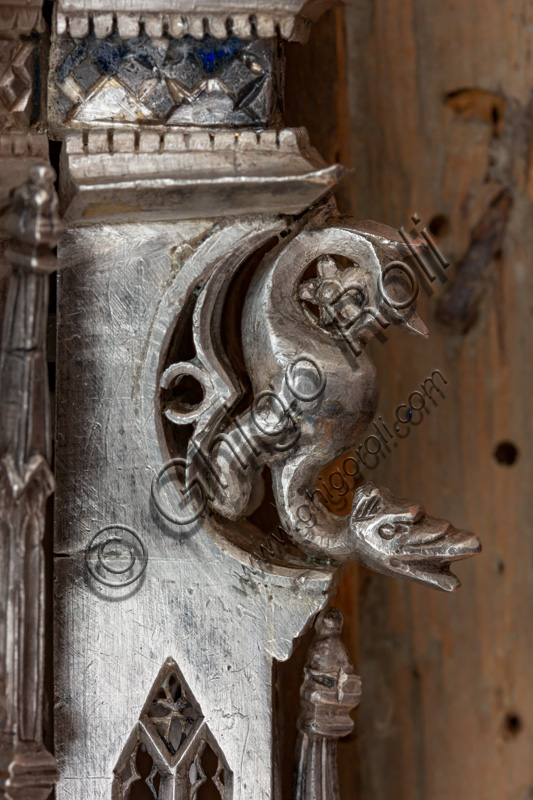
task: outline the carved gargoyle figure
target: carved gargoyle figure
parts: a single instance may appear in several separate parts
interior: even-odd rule
[[[366,566],[380,573],[406,577],[441,590],[452,591],[460,586],[459,580],[450,570],[450,563],[480,553],[480,542],[474,534],[457,529],[447,521],[428,516],[421,504],[398,497],[385,488],[376,486],[369,482],[356,491],[350,520],[352,533],[357,541],[356,550],[358,560]]]
[[[378,396],[376,368],[363,347],[390,323],[418,336],[427,336],[427,329],[415,311],[416,279],[404,261],[409,251],[395,230],[371,222],[357,223],[337,219],[323,230],[305,230],[276,247],[264,260],[250,286],[243,311],[243,351],[254,394],[252,406],[238,418],[214,453],[217,469],[228,479],[223,487],[212,485],[213,509],[226,518],[238,519],[254,510],[261,500],[262,468],[266,465],[271,469],[274,495],[281,523],[293,539],[309,554],[341,562],[355,559],[377,571],[408,578],[443,590],[454,590],[460,583],[449,571],[450,562],[478,553],[481,545],[474,534],[458,531],[446,522],[427,517],[422,506],[398,498],[385,489],[367,485],[357,491],[351,516],[338,518],[318,500],[317,481],[321,470],[355,445],[376,412]]]

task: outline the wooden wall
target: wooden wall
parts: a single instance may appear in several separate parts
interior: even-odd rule
[[[351,8],[330,12],[316,25],[307,48],[289,47],[286,121],[307,126],[313,142],[330,162],[337,158],[356,172],[339,194],[341,208],[360,218],[375,218],[398,228],[417,212],[451,262],[444,285],[436,280],[432,298],[423,295],[419,307],[432,335],[425,343],[394,330],[385,343],[373,343],[381,381],[381,415],[394,422],[395,410],[436,368],[446,377],[445,396],[415,417],[408,434],[366,477],[422,501],[432,514],[449,517],[459,526],[475,530],[483,539],[484,555],[456,568],[465,585],[452,596],[355,569],[345,578],[338,598],[347,618],[345,637],[363,679],[364,694],[354,735],[340,746],[342,797],[360,800],[529,800],[533,797],[533,558],[531,451],[533,268],[533,169],[531,165],[533,4],[517,0],[357,0]]]

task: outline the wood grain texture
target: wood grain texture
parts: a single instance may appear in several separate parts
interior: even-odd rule
[[[448,382],[436,406],[430,403],[408,427],[409,433],[366,477],[424,502],[428,511],[477,532],[483,539],[484,555],[459,567],[464,586],[452,597],[363,572],[344,579],[339,604],[346,616],[345,636],[363,679],[363,698],[357,720],[358,737],[340,746],[341,793],[363,800],[530,800],[533,796],[533,632],[533,542],[531,519],[532,272],[531,268],[533,175],[531,164],[531,67],[533,8],[521,2],[377,0],[328,14],[315,28],[303,74],[295,75],[289,58],[288,101],[296,96],[314,145],[332,159],[334,139],[341,143],[343,162],[357,171],[350,189],[340,198],[357,218],[373,218],[394,226],[407,225],[414,211],[438,234],[438,244],[451,262],[446,288],[436,280],[433,297],[422,296],[418,307],[432,334],[426,343],[394,332],[372,347],[381,381],[381,414],[386,421],[395,422],[395,410],[437,368]],[[477,315],[465,334],[436,320],[439,296],[461,278],[459,267],[483,246],[477,239],[487,223],[504,227],[498,248],[486,248],[474,287]],[[500,193],[510,198],[503,221],[492,217]],[[494,453],[503,441],[517,447],[514,463],[512,446]],[[471,298],[455,291],[467,309]],[[324,74],[331,69],[329,89],[324,88]],[[338,13],[345,13],[345,26],[338,24]]]

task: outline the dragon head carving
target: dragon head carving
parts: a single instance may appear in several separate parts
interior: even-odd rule
[[[367,483],[356,491],[351,518],[351,525],[355,557],[367,567],[383,574],[404,577],[446,591],[452,591],[460,587],[460,582],[450,569],[451,563],[478,554],[481,550],[480,540],[472,533],[456,529],[451,523],[427,515],[422,505],[396,496],[387,489]]]

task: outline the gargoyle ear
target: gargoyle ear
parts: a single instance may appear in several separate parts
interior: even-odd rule
[[[371,519],[376,516],[381,506],[381,498],[373,482],[369,482],[359,488],[354,497],[354,503],[352,511],[352,520],[359,522]]]

